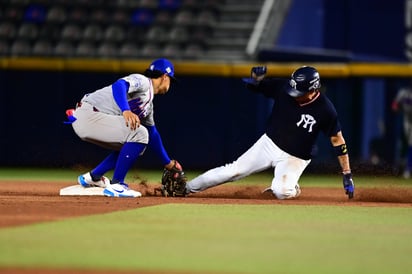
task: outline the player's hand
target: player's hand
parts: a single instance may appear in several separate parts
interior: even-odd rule
[[[131,130],[134,130],[140,126],[140,120],[138,116],[136,114],[129,110],[127,110],[123,112],[123,116],[125,120],[127,128],[128,127],[130,127]]]
[[[255,66],[257,67],[252,67],[251,72],[251,78],[255,80],[255,81],[259,81],[263,80],[263,79],[266,75],[267,71],[267,67],[265,66]]]
[[[343,174],[343,185],[345,192],[346,195],[348,195],[348,198],[351,199],[354,197],[354,192],[355,188],[351,173],[347,173],[349,174]]]
[[[263,80],[266,75],[267,70],[266,66],[255,66],[257,67],[252,67],[251,72],[251,74],[249,78],[242,78],[242,81],[248,84],[255,86],[257,86],[261,80]]]

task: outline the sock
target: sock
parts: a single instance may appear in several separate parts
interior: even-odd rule
[[[119,152],[115,151],[117,152],[113,152],[106,157],[101,163],[90,172],[91,177],[93,181],[99,181],[101,178],[107,171],[112,170],[114,169],[118,158]]]
[[[125,143],[119,153],[114,171],[113,177],[112,184],[119,183],[123,183],[128,171],[139,156],[144,150],[146,146],[145,144],[128,142],[130,143]]]

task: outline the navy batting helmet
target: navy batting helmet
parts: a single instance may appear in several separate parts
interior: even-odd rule
[[[319,89],[321,86],[320,81],[320,77],[318,72],[315,68],[308,66],[303,66],[294,71],[289,82],[289,86],[287,92],[290,96],[294,97],[298,97],[304,95],[312,90]]]

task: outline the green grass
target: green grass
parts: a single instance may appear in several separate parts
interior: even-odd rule
[[[269,205],[189,205],[167,204],[164,205],[106,214],[0,230],[0,266],[11,266],[38,267],[119,270],[186,271],[190,273],[202,272],[233,273],[405,273],[411,269],[412,262],[409,258],[412,251],[410,240],[412,236],[412,221],[410,208],[401,208]]]
[[[408,273],[412,267],[411,253],[412,221],[410,207],[313,206],[285,204],[267,205],[202,205],[168,204],[131,210],[9,228],[0,228],[0,267],[54,268],[153,271],[169,271],[193,273],[400,273]],[[0,169],[0,182],[12,179],[29,181],[34,180],[61,181],[74,180],[80,172],[74,170]],[[357,187],[370,187],[391,186],[412,187],[411,181],[393,177],[362,177],[354,177]],[[307,187],[327,186],[332,187],[341,187],[341,179],[339,175],[316,176],[303,174],[301,185]],[[131,180],[142,179],[159,183],[162,170],[156,171],[134,171],[129,175]],[[267,185],[271,180],[271,173],[265,172],[250,176],[236,183]],[[189,179],[200,172],[188,172]]]

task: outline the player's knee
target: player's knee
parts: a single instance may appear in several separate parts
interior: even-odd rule
[[[129,135],[127,139],[127,142],[133,142],[145,144],[148,144],[149,140],[149,136],[148,131],[144,126],[140,126],[137,130],[132,131]]]

